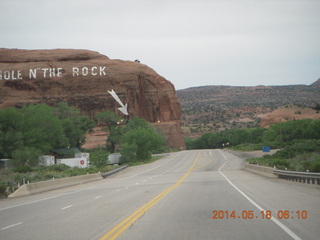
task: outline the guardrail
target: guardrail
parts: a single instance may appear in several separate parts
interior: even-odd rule
[[[101,175],[103,178],[107,178],[106,177],[111,175],[124,169],[128,167],[128,165],[124,165],[124,166],[114,169],[105,173],[101,173]]]
[[[316,184],[320,185],[320,173],[299,172],[292,171],[274,170],[273,169],[273,173],[279,177],[281,179],[285,179],[300,182],[307,183]]]
[[[311,184],[315,184],[320,185],[320,173],[301,172],[282,170],[277,170],[273,168],[269,167],[262,166],[250,164],[246,163],[245,170],[269,177],[277,177],[281,179],[284,179],[293,181],[306,183]]]

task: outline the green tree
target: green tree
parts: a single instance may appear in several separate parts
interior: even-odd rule
[[[320,139],[320,120],[303,119],[303,120],[290,121],[281,123],[277,123],[270,126],[270,129],[266,130],[263,134],[262,141],[267,144],[271,146],[278,147],[282,147],[288,145],[292,142],[296,140],[303,139]]]
[[[189,149],[194,149],[194,140],[188,137],[185,138],[186,148]]]
[[[121,119],[120,117],[116,116],[114,112],[108,111],[104,111],[106,112],[102,112],[95,115],[95,117],[99,122],[102,125],[106,124],[108,127],[111,126],[117,125],[117,124]]]
[[[81,147],[85,142],[85,135],[87,131],[92,131],[93,127],[95,126],[95,122],[89,118],[90,117],[84,115],[80,115],[80,110],[76,108],[70,106],[65,102],[59,102],[58,107],[55,111],[55,115],[61,120],[63,128],[65,135],[68,139],[68,145],[66,146],[82,148]]]
[[[116,148],[116,145],[120,143],[120,140],[123,133],[122,128],[122,126],[117,125],[110,128],[112,129],[109,132],[109,134],[106,143],[106,147],[109,152],[114,153]]]
[[[122,154],[121,161],[124,162],[147,161],[151,159],[151,155],[152,153],[160,150],[164,143],[163,137],[155,132],[152,128],[136,128],[138,129],[133,129],[127,132],[122,136],[121,141],[121,156]]]
[[[89,117],[85,116],[72,116],[61,120],[63,126],[64,132],[69,141],[69,146],[72,147],[76,147],[81,148],[81,147],[85,142],[85,135],[87,131],[91,131],[95,125],[94,121],[89,119]]]
[[[134,142],[122,142],[121,145],[121,156],[120,161],[121,163],[125,163],[136,162],[137,160],[136,154],[138,147],[136,143]]]
[[[55,111],[56,116],[61,119],[65,119],[70,117],[79,116],[80,114],[80,110],[76,108],[69,106],[68,103],[64,102],[60,102],[59,104],[58,102],[58,106]]]
[[[39,157],[42,153],[37,149],[33,147],[24,147],[13,151],[12,155],[13,161],[13,165],[16,167],[29,166],[34,167],[32,166],[37,166],[39,162]]]
[[[308,133],[309,138],[312,139],[320,139],[320,120],[313,120],[308,127],[307,131]]]
[[[124,129],[124,132],[128,132],[128,131],[140,128],[151,128],[151,127],[147,121],[143,119],[136,116],[134,116],[126,125]]]
[[[267,129],[265,128],[252,128],[254,129],[249,129],[250,134],[251,138],[250,143],[260,143],[262,142],[262,138],[265,131],[267,131]]]
[[[32,148],[38,150],[42,153],[48,153],[55,148],[59,148],[69,146],[75,146],[80,147],[85,141],[85,135],[86,131],[92,129],[95,124],[95,122],[86,116],[78,115],[80,111],[74,108],[69,107],[64,103],[60,104],[58,109],[53,108],[43,104],[39,104],[26,106],[21,109],[10,108],[6,109],[0,109],[0,158],[12,158],[15,150],[30,148],[27,152]]]
[[[122,133],[122,127],[118,124],[121,120],[121,118],[117,116],[116,116],[114,112],[107,111],[95,115],[95,117],[99,122],[99,123],[103,125],[107,125],[109,133],[106,144],[107,150],[114,154],[116,146],[118,144],[119,144]]]
[[[0,109],[0,158],[12,158],[12,153],[14,150],[19,148],[23,146],[23,137],[22,128],[23,120],[23,116],[19,110],[14,108],[10,108],[6,109]]]
[[[90,165],[94,166],[95,167],[102,167],[107,165],[108,163],[108,157],[109,153],[106,151],[102,149],[100,149],[90,153]]]
[[[43,104],[38,104],[36,105],[31,105],[22,108],[23,118],[23,125],[22,129],[23,133],[23,145],[29,147],[33,147],[39,149],[42,153],[50,152],[52,149],[67,145],[68,140],[64,134],[63,127],[60,120],[55,116],[54,112],[54,108],[47,106]]]
[[[63,127],[65,136],[68,138],[68,143],[63,147],[80,147],[85,138],[84,137],[84,132],[76,126],[74,122],[71,118],[69,118],[61,120],[62,122]]]

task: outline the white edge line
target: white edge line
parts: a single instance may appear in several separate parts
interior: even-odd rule
[[[170,160],[169,161],[162,164],[153,168],[140,173],[135,174],[131,176],[125,177],[124,179],[130,178],[133,177],[144,174],[145,173],[149,172],[165,165],[166,164],[167,164],[171,162],[176,158],[181,155],[180,154],[179,152],[176,156],[175,156]]]
[[[227,163],[227,159],[223,152],[220,150],[219,150],[221,154],[222,154],[226,161],[225,162],[218,170],[221,175],[228,181],[231,186],[232,186],[240,193],[250,202],[261,211],[267,212],[265,210],[250,198],[238,188],[221,172],[221,170],[225,165]],[[271,217],[271,220],[275,223],[289,235],[294,239],[297,240],[301,240],[301,238],[299,237],[294,233],[287,227],[279,221],[273,217]]]
[[[70,206],[67,206],[61,209],[62,210],[63,210],[73,207],[73,205],[68,205]]]
[[[1,230],[3,230],[14,227],[23,223],[24,222],[18,222],[20,223],[12,224],[12,225],[1,228]]]
[[[23,203],[10,206],[2,208],[0,208],[0,211],[7,210],[12,208],[19,207],[31,204],[37,203],[43,201],[50,200],[55,198],[59,198],[59,197],[76,193],[89,190],[92,189],[94,189],[98,186],[94,186],[86,189],[83,189],[71,192],[65,193],[58,195],[57,195],[50,197],[40,199],[28,202]],[[153,170],[166,164],[167,164],[172,161],[181,154],[177,154],[177,155],[172,158],[172,159],[165,163],[152,169],[127,177],[123,178],[125,179],[137,176]]]
[[[36,203],[57,198],[59,198],[59,197],[68,195],[81,192],[84,191],[90,190],[94,188],[95,187],[90,187],[86,189],[83,189],[62,194],[49,197],[36,200],[24,203],[14,205],[2,208],[0,208],[0,211],[23,206]]]

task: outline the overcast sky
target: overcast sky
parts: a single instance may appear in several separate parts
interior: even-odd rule
[[[267,85],[311,84],[320,77],[320,0],[175,0],[20,0],[0,0],[0,48],[39,49],[66,48],[95,50],[113,59],[132,60],[138,59],[172,82],[178,90],[194,86],[215,85],[250,86]]]

